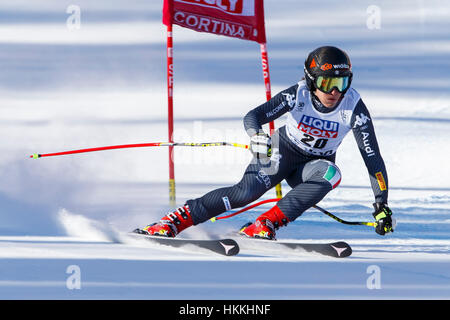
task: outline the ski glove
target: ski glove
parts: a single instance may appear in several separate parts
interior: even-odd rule
[[[379,235],[384,235],[387,233],[392,232],[394,231],[392,215],[392,212],[388,206],[384,203],[378,203],[378,202],[373,204],[375,211],[373,215],[376,221],[376,225],[375,230]]]
[[[270,136],[263,132],[261,132],[254,135],[250,138],[250,149],[253,154],[259,159],[270,158],[272,153],[271,146],[271,140]]]

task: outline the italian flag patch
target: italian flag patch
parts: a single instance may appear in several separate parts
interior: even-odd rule
[[[329,165],[327,171],[323,177],[325,179],[331,184],[333,189],[337,187],[339,184],[341,180],[341,176],[339,172],[336,168],[336,167]]]

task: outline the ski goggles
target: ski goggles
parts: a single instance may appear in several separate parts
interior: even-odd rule
[[[341,77],[330,77],[318,76],[315,82],[316,88],[325,93],[329,93],[335,88],[341,93],[347,89],[348,89],[350,81],[350,77],[349,76]]]

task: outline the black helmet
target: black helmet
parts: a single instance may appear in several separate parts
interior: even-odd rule
[[[340,49],[332,46],[324,46],[316,49],[310,53],[305,61],[304,70],[307,88],[311,91],[318,89],[324,92],[330,92],[335,88],[340,92],[345,93],[349,89],[352,78],[351,63],[348,55]]]

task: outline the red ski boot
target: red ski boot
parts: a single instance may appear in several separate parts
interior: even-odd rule
[[[289,220],[280,209],[276,204],[275,206],[268,211],[259,216],[254,223],[249,223],[243,226],[238,234],[244,235],[248,237],[253,238],[272,240],[276,240],[276,236],[275,232],[279,227],[287,225]]]
[[[142,229],[142,233],[146,233],[150,235],[159,236],[170,237],[174,237],[183,230],[193,225],[193,222],[190,213],[188,205],[185,204],[184,206],[178,208],[174,211],[169,213],[161,219],[158,223],[154,223],[149,225]]]

